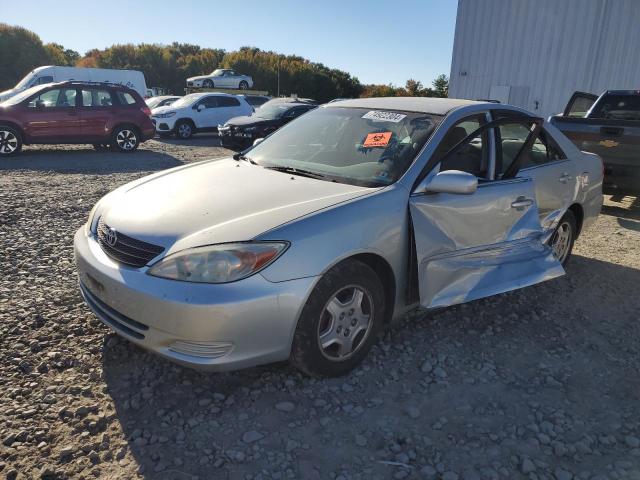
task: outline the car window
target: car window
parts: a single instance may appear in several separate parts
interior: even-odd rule
[[[33,84],[34,85],[39,85],[43,84],[52,83],[53,81],[53,77],[51,76],[41,76],[43,77],[39,77]]]
[[[204,98],[198,102],[198,105],[204,105],[206,109],[218,107],[219,103],[218,97],[214,96],[210,96]]]
[[[218,106],[221,107],[235,107],[240,106],[240,102],[237,98],[231,97],[220,96],[217,100],[218,102]]]
[[[473,174],[481,179],[488,179],[489,167],[487,141],[487,132],[483,133],[469,142],[455,153],[446,157],[440,166],[440,171],[451,170],[458,170]],[[485,119],[484,115],[479,115],[474,117],[470,117],[459,122],[452,127],[447,133],[441,142],[435,154],[438,157],[442,157],[461,141],[480,127],[485,123]]]
[[[113,105],[113,100],[110,92],[106,90],[88,89],[82,89],[83,106],[88,107],[104,107]]]
[[[52,90],[48,90],[33,98],[29,101],[28,106],[30,108],[42,107],[42,108],[65,107],[72,107],[76,106],[76,89],[54,89]]]
[[[611,119],[620,120],[640,120],[640,95],[624,95],[606,94],[595,106],[590,115],[591,118]]]
[[[117,91],[116,94],[121,105],[132,105],[136,103],[136,99],[129,93],[127,92]]]
[[[499,152],[496,169],[496,178],[500,178],[509,168],[515,159],[523,145],[531,133],[529,126],[521,123],[514,122],[513,124],[507,124],[501,125],[497,128],[499,136]],[[538,143],[537,151],[539,154],[541,146]]]
[[[532,150],[527,156],[522,164],[522,168],[534,167],[558,160],[565,159],[566,157],[562,151],[546,132],[542,131],[532,146]]]

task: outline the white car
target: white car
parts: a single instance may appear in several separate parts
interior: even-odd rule
[[[253,112],[253,108],[243,97],[224,93],[194,93],[182,97],[170,105],[153,109],[151,118],[158,133],[162,136],[174,134],[180,139],[188,139],[196,132],[217,130],[218,125],[224,124],[233,117],[249,115]]]
[[[154,96],[145,100],[147,105],[151,109],[170,105],[176,101],[180,98],[180,96],[168,95],[162,96]]]
[[[210,73],[212,74],[187,78],[187,86],[190,87],[214,88],[245,89],[253,88],[253,82],[252,77],[245,75],[241,75],[230,69],[217,69]]]

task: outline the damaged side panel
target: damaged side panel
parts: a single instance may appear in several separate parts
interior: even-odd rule
[[[532,180],[519,178],[508,181],[482,184],[473,195],[441,194],[411,196],[409,202],[414,231],[420,301],[421,305],[428,308],[442,307],[466,302],[534,284],[563,275],[564,271],[561,265],[554,257],[549,247],[543,243],[543,233],[535,201],[535,194]]]

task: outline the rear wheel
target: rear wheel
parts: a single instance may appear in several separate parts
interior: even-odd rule
[[[549,241],[549,245],[553,252],[554,257],[564,266],[568,263],[574,244],[577,232],[577,224],[575,216],[571,210],[568,210],[560,221]]]
[[[111,147],[114,151],[123,152],[133,152],[139,147],[139,137],[137,132],[133,127],[127,126],[120,126],[115,129],[112,136]]]
[[[192,137],[193,133],[193,126],[190,121],[184,120],[180,120],[175,124],[175,129],[176,137],[183,140],[186,140]]]
[[[317,284],[304,307],[295,332],[290,359],[292,364],[304,372],[312,375],[335,376],[346,374],[363,360],[374,343],[382,326],[385,303],[383,286],[376,274],[371,268],[359,261],[349,260],[336,266],[327,272]]]
[[[244,90],[248,89],[249,87],[248,83],[244,80],[239,83],[239,89]]]
[[[19,153],[22,147],[22,136],[17,130],[12,127],[6,126],[0,126],[0,156],[8,156],[13,155]]]

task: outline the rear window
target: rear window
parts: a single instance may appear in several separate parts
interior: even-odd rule
[[[117,96],[121,105],[132,105],[136,103],[136,99],[131,94],[127,92],[117,91]]]
[[[640,95],[605,95],[595,106],[589,118],[613,119],[620,120],[640,120]]]
[[[221,107],[233,107],[240,106],[240,102],[237,98],[231,97],[220,96],[219,98],[218,96],[218,106]]]

